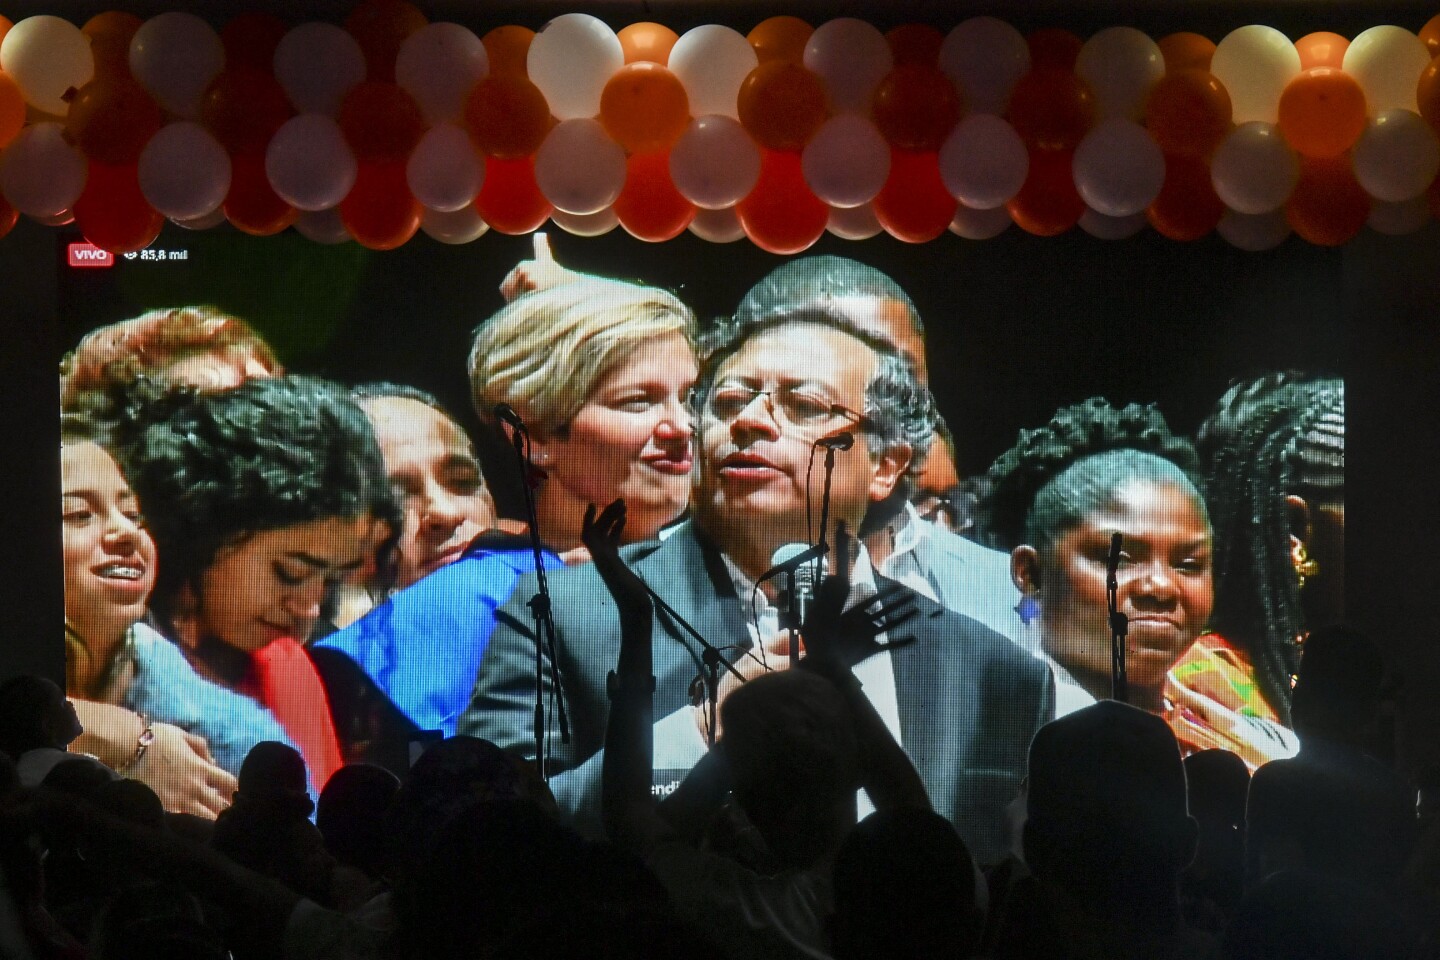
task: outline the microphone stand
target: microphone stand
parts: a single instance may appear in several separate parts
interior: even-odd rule
[[[1127,682],[1124,643],[1128,630],[1128,618],[1118,610],[1118,570],[1120,534],[1116,532],[1112,544],[1111,559],[1107,564],[1106,592],[1109,624],[1111,633],[1112,675],[1112,699],[1122,703],[1128,703],[1128,686]]]
[[[528,454],[529,432],[522,426],[511,423],[512,441],[521,472],[531,547],[537,579],[537,593],[526,603],[533,615],[536,642],[535,697],[533,732],[536,743],[536,769],[542,780],[548,781],[546,716],[544,706],[544,656],[549,655],[551,680],[562,744],[569,744],[570,738],[556,655],[555,630],[551,608],[551,600],[544,566],[534,491],[534,469]]]
[[[714,748],[718,706],[718,690],[720,667],[724,668],[742,682],[746,679],[731,663],[724,658],[720,650],[708,641],[652,588],[642,580],[642,585],[656,606],[663,611],[695,639],[702,646],[702,674],[706,687],[709,721],[707,731],[708,747]]]
[[[824,477],[817,547],[821,552],[814,562],[814,575],[811,581],[816,587],[820,584],[823,558],[828,551],[827,530],[831,505],[832,482],[836,459],[836,450],[834,446],[827,446],[824,464]],[[788,574],[787,585],[791,599],[791,609],[789,617],[790,639],[789,651],[791,668],[796,668],[799,660],[798,642],[799,612],[795,600],[795,574],[792,569]]]

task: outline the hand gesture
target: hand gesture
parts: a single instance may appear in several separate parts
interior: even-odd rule
[[[593,504],[588,507],[583,519],[581,538],[597,570],[620,610],[622,618],[638,614],[650,615],[653,603],[645,584],[625,563],[618,554],[626,519],[626,507],[623,499],[616,499],[597,515]]]
[[[546,232],[537,232],[532,235],[533,245],[533,259],[522,261],[509,272],[500,285],[500,293],[507,303],[527,293],[541,291],[575,281],[582,275],[563,267],[556,262]]]
[[[215,764],[204,738],[172,725],[157,723],[151,727],[155,738],[142,757],[127,772],[131,777],[144,783],[156,792],[167,811],[186,813],[212,819],[228,806],[237,787],[237,779]]]
[[[835,535],[836,572],[821,583],[802,630],[806,645],[807,660],[814,660],[810,668],[823,671],[845,671],[896,643],[882,645],[877,642],[878,634],[903,623],[916,613],[914,597],[899,584],[886,584],[871,601],[843,610],[850,593],[850,559],[854,540],[842,524]]]

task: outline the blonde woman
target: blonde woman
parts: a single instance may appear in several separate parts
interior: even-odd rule
[[[627,541],[649,539],[684,512],[690,498],[693,430],[687,401],[698,372],[692,345],[694,314],[672,294],[652,287],[579,276],[572,281],[523,294],[482,324],[473,343],[469,364],[473,400],[481,416],[493,422],[496,404],[507,403],[523,418],[532,436],[534,460],[544,476],[537,476],[536,509],[547,566],[585,559],[580,537],[585,506],[624,497],[628,507]],[[418,726],[454,735],[457,717],[467,704],[492,629],[494,610],[508,598],[518,577],[535,566],[527,538],[493,530],[475,541],[463,557],[393,596],[361,621],[325,639],[321,645],[348,654]]]

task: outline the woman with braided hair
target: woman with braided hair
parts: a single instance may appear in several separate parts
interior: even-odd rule
[[[1299,663],[1300,641],[1313,628],[1340,620],[1343,614],[1344,560],[1344,386],[1341,380],[1282,371],[1235,384],[1224,394],[1196,436],[1204,466],[1205,490],[1216,533],[1216,594],[1210,633],[1202,637],[1172,671],[1172,687],[1194,713],[1211,717],[1211,722],[1179,734],[1197,750],[1217,746],[1237,752],[1253,767],[1278,755],[1246,739],[1248,724],[1227,732],[1214,717],[1253,718],[1289,725],[1291,677]]]
[[[1199,462],[1190,443],[1173,435],[1154,406],[1129,405],[1119,410],[1098,397],[1059,410],[1045,427],[1021,432],[1016,446],[998,458],[987,474],[986,521],[996,546],[1011,550],[1012,578],[1023,595],[1018,611],[1026,627],[1023,642],[1051,664],[1057,680],[1057,715],[1111,694],[1111,643],[1106,598],[1107,559],[1115,531],[1124,536],[1117,580],[1118,608],[1130,621],[1126,659],[1130,702],[1169,719],[1178,711],[1165,694],[1167,673],[1201,633],[1208,620],[1212,604],[1211,525],[1193,474]]]

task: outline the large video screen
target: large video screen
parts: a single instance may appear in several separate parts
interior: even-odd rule
[[[843,542],[859,637],[842,646],[868,698],[915,764],[935,803],[983,860],[1001,857],[1031,735],[1049,718],[1118,692],[1107,580],[1124,623],[1123,698],[1166,719],[1185,753],[1222,746],[1254,765],[1295,751],[1287,694],[1305,632],[1344,614],[1344,329],[1328,261],[1296,240],[1259,256],[1209,243],[1004,235],[989,241],[847,242],[830,236],[794,259],[691,237],[650,245],[625,236],[487,236],[461,247],[418,238],[396,252],[171,227],[142,254],[94,259],[62,234],[62,486],[68,691],[88,732],[80,747],[154,785],[170,808],[213,813],[254,742],[282,739],[305,756],[314,788],[350,760],[402,765],[428,738],[480,736],[529,761],[540,756],[562,810],[583,828],[597,829],[608,692],[623,627],[582,540],[585,507],[625,499],[624,558],[658,596],[653,628],[655,795],[668,795],[723,731],[726,702],[743,681],[791,666],[791,625],[815,577],[836,576]],[[537,556],[551,597],[554,643],[536,643]],[[704,646],[721,651],[719,730],[708,705]],[[772,576],[766,573],[824,538],[827,559]]]

